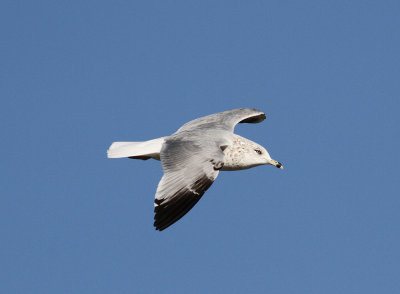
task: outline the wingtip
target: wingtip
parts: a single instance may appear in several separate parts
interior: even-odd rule
[[[266,119],[266,114],[263,112],[260,113],[249,117],[240,121],[239,123],[259,123]]]

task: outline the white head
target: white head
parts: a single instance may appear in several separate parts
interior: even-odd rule
[[[282,164],[271,158],[268,152],[265,148],[258,144],[252,141],[242,137],[234,134],[233,144],[229,146],[224,150],[225,156],[225,162],[224,166],[221,170],[238,170],[251,168],[256,166],[261,165],[269,164],[277,167],[283,169]]]

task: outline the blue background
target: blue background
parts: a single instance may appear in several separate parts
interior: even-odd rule
[[[399,145],[400,5],[398,1],[24,1],[2,1],[0,5],[1,55],[0,77],[1,117],[0,293],[400,293]],[[187,121],[205,115],[238,107],[253,107],[268,113],[263,124],[237,126],[236,132],[265,146],[273,157],[284,164],[285,170],[264,166],[240,172],[223,172],[192,211],[177,223],[161,233],[153,229],[153,198],[162,170],[158,161],[111,160],[106,158],[106,150],[113,141],[142,141],[171,134]]]

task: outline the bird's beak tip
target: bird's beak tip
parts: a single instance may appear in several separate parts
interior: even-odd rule
[[[274,160],[272,160],[270,164],[276,166],[278,168],[283,170],[284,169],[282,164],[281,163]]]

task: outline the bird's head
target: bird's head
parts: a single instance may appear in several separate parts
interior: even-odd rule
[[[225,155],[225,164],[224,169],[229,170],[248,169],[260,165],[264,165],[269,164],[277,167],[283,169],[282,164],[275,160],[273,160],[267,150],[262,146],[252,141],[242,137],[235,134],[235,137],[232,145],[230,146],[224,151]]]

